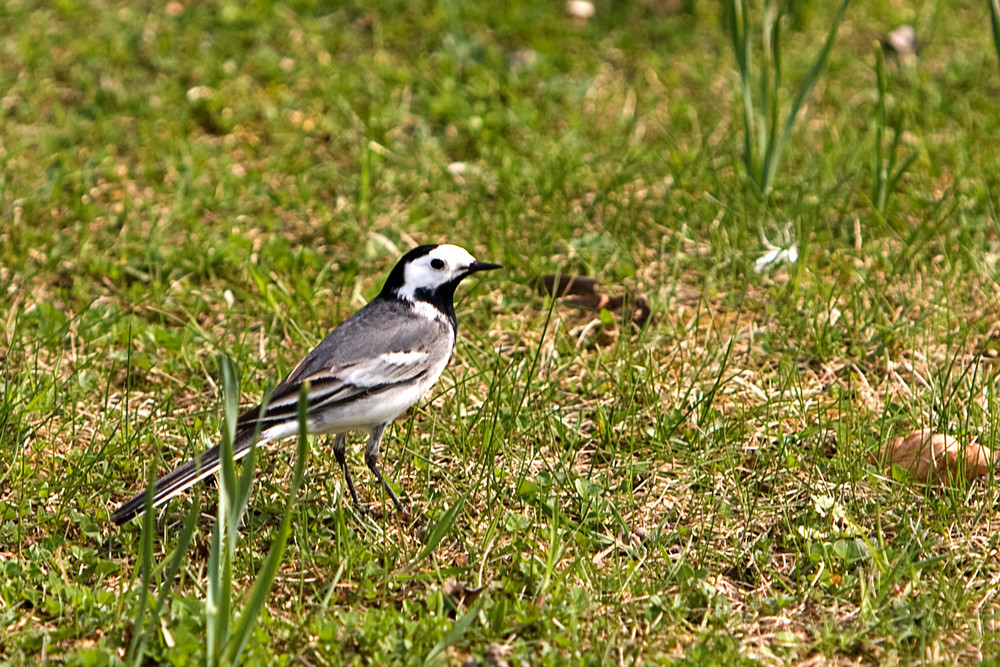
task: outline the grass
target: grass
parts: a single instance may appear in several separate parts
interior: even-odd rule
[[[731,0],[724,5],[724,22],[733,42],[733,51],[739,73],[743,103],[744,163],[749,179],[763,197],[769,195],[784,151],[801,110],[822,73],[849,1],[843,0],[835,17],[830,22],[826,38],[810,69],[798,86],[794,99],[782,119],[781,99],[784,50],[785,41],[782,37],[782,26],[793,7],[765,0],[760,19],[761,65],[754,66],[754,43],[751,26],[750,9],[743,0]]]
[[[0,269],[0,663],[98,665],[226,660],[206,651],[206,637],[247,610],[257,619],[238,658],[247,664],[519,664],[975,663],[997,659],[999,487],[993,478],[927,489],[874,462],[890,438],[923,426],[997,445],[998,200],[996,3],[904,6],[880,1],[850,4],[762,198],[745,163],[744,89],[720,3],[599,3],[593,20],[574,23],[557,3],[239,3],[138,5],[8,2],[0,16]],[[215,513],[192,514],[192,496],[214,507],[215,487],[174,500],[148,524],[114,528],[107,516],[149,478],[216,442],[223,425],[219,360],[228,354],[240,372],[241,405],[253,403],[321,337],[374,294],[397,257],[414,243],[453,241],[506,268],[460,288],[460,339],[454,360],[431,395],[387,431],[383,470],[413,510],[410,520],[395,516],[362,464],[360,436],[350,447],[360,493],[387,510],[379,519],[353,509],[326,440],[311,440],[306,480],[295,490],[293,445],[261,453],[231,565],[231,616],[224,622],[208,613]],[[592,275],[614,296],[641,290],[655,317],[640,331],[614,314],[582,310],[538,294],[532,281],[547,273]],[[791,2],[779,25],[782,82],[808,79],[839,7]],[[909,21],[923,45],[915,60],[877,54],[874,40]],[[288,541],[258,616],[250,590],[287,525]],[[755,268],[765,239],[798,248],[798,261]]]

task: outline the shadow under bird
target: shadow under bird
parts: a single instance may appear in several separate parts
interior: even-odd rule
[[[262,414],[260,405],[244,412],[238,419],[233,449],[236,460],[249,453],[259,421],[259,445],[264,445],[299,433],[298,402],[301,385],[309,383],[306,426],[308,434],[335,434],[333,450],[355,505],[361,506],[346,462],[346,433],[361,430],[371,432],[365,453],[365,463],[401,512],[406,511],[396,494],[385,480],[377,464],[384,429],[425,394],[434,385],[451,358],[456,341],[457,323],[453,301],[457,284],[473,273],[502,267],[479,261],[461,247],[446,244],[418,246],[404,255],[390,273],[379,295],[335,329],[276,386]],[[154,485],[152,506],[157,507],[220,469],[220,449],[217,445],[160,478]],[[111,520],[120,525],[146,511],[146,495],[143,491],[114,511]]]

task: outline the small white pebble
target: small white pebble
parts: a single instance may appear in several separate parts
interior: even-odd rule
[[[214,95],[214,91],[211,87],[205,86],[196,86],[189,89],[186,94],[187,99],[192,102],[210,98]]]
[[[224,299],[230,308],[233,306],[235,301],[234,296],[231,290],[226,289],[223,294]]]
[[[588,0],[569,0],[566,5],[566,10],[572,17],[583,19],[588,19],[593,17],[595,13],[595,7],[593,3]]]
[[[889,50],[894,51],[902,55],[911,55],[916,53],[917,47],[916,33],[914,27],[908,24],[904,24],[886,35],[883,41],[883,46]]]

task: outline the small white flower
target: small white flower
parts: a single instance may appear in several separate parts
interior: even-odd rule
[[[793,264],[798,260],[798,251],[797,244],[791,238],[789,223],[780,233],[779,238],[780,245],[772,244],[761,229],[761,241],[767,251],[755,261],[754,266],[756,272],[761,273],[768,267],[784,263]]]

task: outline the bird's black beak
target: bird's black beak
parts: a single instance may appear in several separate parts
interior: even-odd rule
[[[476,261],[467,267],[466,273],[469,274],[482,271],[493,270],[503,268],[502,265],[491,263]]]

